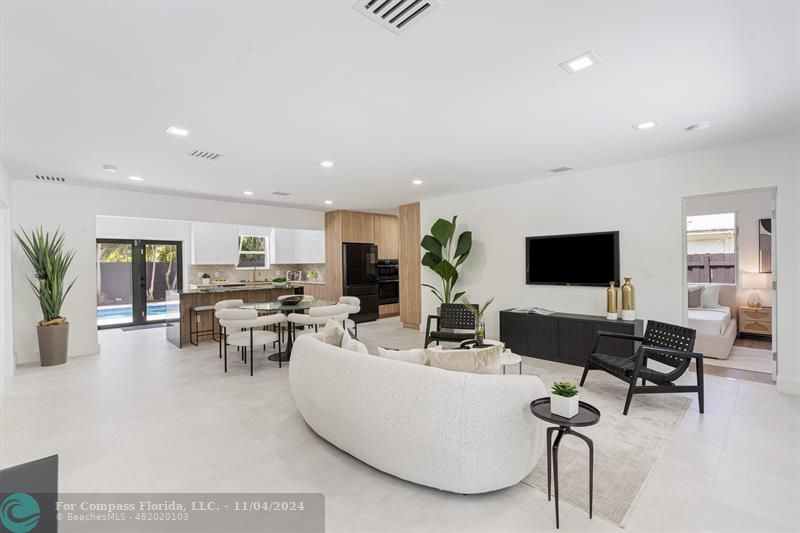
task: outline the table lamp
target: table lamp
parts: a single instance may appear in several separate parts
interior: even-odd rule
[[[763,305],[760,295],[758,291],[770,288],[770,275],[766,273],[743,272],[741,285],[743,289],[753,289],[748,299],[747,304],[749,307],[758,308],[762,307]]]

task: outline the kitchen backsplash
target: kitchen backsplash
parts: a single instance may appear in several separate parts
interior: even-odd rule
[[[253,279],[253,269],[237,270],[233,265],[190,265],[188,272],[188,284],[194,285],[201,283],[200,277],[203,273],[207,273],[214,279],[223,279],[227,281],[240,281],[244,280],[249,281]],[[298,264],[294,265],[273,265],[269,270],[256,270],[256,280],[271,280],[276,277],[285,276],[288,270],[298,270],[302,272],[302,280],[307,280],[308,271],[318,272],[318,276],[317,281],[326,281],[326,269],[325,264]]]

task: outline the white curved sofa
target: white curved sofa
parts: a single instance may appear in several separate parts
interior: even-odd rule
[[[443,490],[465,494],[489,492],[517,484],[532,471],[544,449],[544,425],[531,414],[529,405],[532,400],[545,396],[544,383],[536,376],[488,375],[451,371],[354,352],[326,344],[313,335],[303,335],[294,344],[289,373],[291,389],[297,406],[308,425],[320,436],[339,448],[379,470],[409,481]]]

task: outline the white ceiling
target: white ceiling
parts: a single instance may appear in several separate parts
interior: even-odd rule
[[[800,128],[800,83],[798,79],[798,2],[599,2],[447,1],[398,37],[352,9],[352,1],[323,1],[205,2],[2,2],[1,53],[2,121],[0,155],[17,178],[30,180],[35,172],[64,176],[73,182],[178,192],[323,208],[389,208],[428,197],[547,176],[547,169],[567,165],[579,170],[733,142]],[[568,76],[557,64],[589,50],[600,56],[600,66]],[[193,148],[225,154],[217,161],[194,160],[186,155]],[[711,121],[712,128],[700,134],[683,132],[684,126],[701,121]],[[661,126],[645,132],[634,131],[632,124],[657,119]],[[170,124],[192,132],[186,139],[163,133]],[[103,163],[114,163],[120,171],[112,176],[101,171]],[[332,170],[318,166],[323,158],[337,162]],[[270,195],[276,189],[293,193],[284,199]],[[128,174],[146,178],[140,184],[127,180]],[[256,192],[250,199],[241,196],[244,189]],[[418,188],[409,182],[424,179]]]

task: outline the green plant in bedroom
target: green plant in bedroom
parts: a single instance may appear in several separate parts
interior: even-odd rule
[[[69,324],[65,317],[61,317],[61,310],[66,297],[75,283],[75,279],[65,285],[65,277],[74,257],[75,251],[63,249],[65,236],[59,229],[51,235],[40,227],[28,233],[21,229],[15,235],[24,253],[32,265],[36,281],[27,278],[39,302],[43,317],[37,328],[41,366],[49,366],[66,363],[67,354]]]
[[[457,218],[455,215],[451,221],[440,218],[431,226],[431,233],[422,239],[421,245],[426,251],[421,261],[422,265],[427,266],[437,274],[441,280],[442,285],[441,290],[429,284],[422,284],[430,289],[441,303],[452,303],[458,301],[465,292],[452,293],[459,277],[459,268],[469,256],[472,246],[472,231],[464,231],[454,240]]]
[[[485,323],[484,319],[485,313],[489,306],[493,303],[494,297],[491,298],[482,305],[471,304],[465,295],[462,295],[459,300],[467,309],[471,311],[474,317],[475,329],[475,336],[479,346],[483,345],[483,341],[485,337]]]

